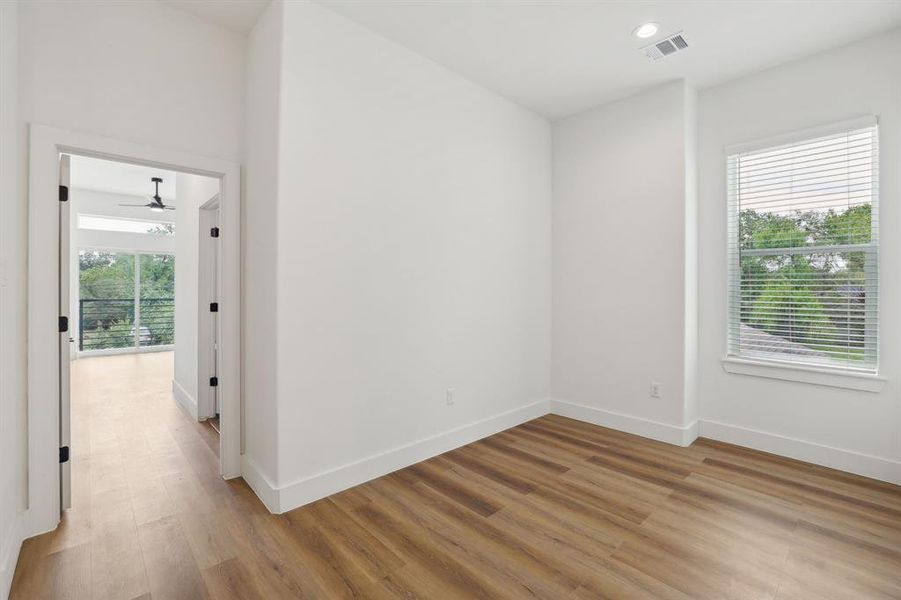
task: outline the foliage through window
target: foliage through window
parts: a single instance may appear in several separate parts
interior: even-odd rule
[[[730,306],[728,336],[729,355],[875,372],[878,363],[878,139],[875,122],[793,143],[731,154],[728,158]]]
[[[138,254],[109,251],[82,250],[79,254],[79,300],[78,315],[79,351],[167,345],[174,344],[174,280],[175,256],[170,254]]]

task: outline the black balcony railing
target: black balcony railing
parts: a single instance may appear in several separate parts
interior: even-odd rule
[[[138,307],[133,299],[79,299],[79,351],[166,345],[174,344],[174,298],[155,298],[153,299],[141,299]]]

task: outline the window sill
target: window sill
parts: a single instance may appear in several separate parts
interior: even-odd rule
[[[878,375],[834,370],[804,366],[785,364],[774,361],[755,360],[733,357],[722,358],[723,369],[729,373],[746,375],[797,382],[876,393],[882,390],[886,380]]]

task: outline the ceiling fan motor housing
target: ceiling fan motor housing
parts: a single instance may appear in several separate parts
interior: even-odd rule
[[[155,193],[151,198],[151,202],[145,205],[132,205],[120,204],[120,206],[143,206],[157,211],[168,210],[174,210],[175,207],[165,206],[159,193],[159,185],[164,180],[160,177],[152,177],[151,180],[155,185]]]

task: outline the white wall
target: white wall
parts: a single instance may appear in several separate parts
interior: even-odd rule
[[[686,142],[694,126],[694,93],[680,81],[559,121],[554,124],[553,309],[552,395],[558,412],[677,443],[690,442],[693,417],[687,407],[693,405],[694,363],[691,353],[691,331],[695,318],[692,266],[694,230],[690,222],[693,201],[693,149]],[[661,398],[650,398],[651,381],[661,383]]]
[[[176,178],[175,244],[176,264],[175,268],[175,357],[173,386],[176,391],[176,396],[192,417],[197,418],[198,378],[198,335],[199,295],[199,208],[219,192],[219,179],[189,174],[177,173]]]
[[[279,175],[279,123],[282,29],[283,23],[281,2],[272,2],[249,35],[247,63],[246,158],[245,162],[242,242],[243,264],[242,270],[243,292],[242,337],[244,370],[242,374],[244,406],[243,423],[243,448],[251,469],[270,482],[274,481],[277,469],[276,452],[277,435],[276,358],[277,305],[275,292],[278,266],[276,225],[278,217],[277,186]]]
[[[901,228],[901,29],[896,31],[704,91],[700,96],[700,315],[700,362],[702,435],[715,436],[814,461],[884,477],[894,473],[894,479],[901,483],[901,465],[857,454],[898,462],[901,457],[901,403],[899,399],[901,363],[901,239],[897,235]],[[720,361],[726,351],[726,219],[725,146],[872,114],[879,116],[881,163],[880,216],[881,220],[880,287],[881,314],[880,369],[887,382],[881,393],[870,393],[724,373]]]
[[[230,160],[240,160],[243,107],[243,70],[245,38],[209,24],[188,13],[157,2],[106,2],[99,0],[72,2],[37,0],[22,3],[20,10],[20,112],[22,120]]]
[[[282,509],[418,460],[436,449],[422,440],[447,435],[442,443],[457,444],[488,418],[526,418],[536,400],[544,412],[549,391],[550,316],[550,129],[546,121],[439,66],[313,3],[293,2],[285,4],[279,129],[277,306],[278,484],[286,489]],[[445,388],[456,388],[455,405],[445,405]]]
[[[26,500],[25,440],[26,420],[25,358],[26,260],[26,206],[19,192],[20,164],[17,143],[18,114],[17,110],[17,3],[0,1],[0,598],[5,598],[9,590],[24,529],[21,516]]]

